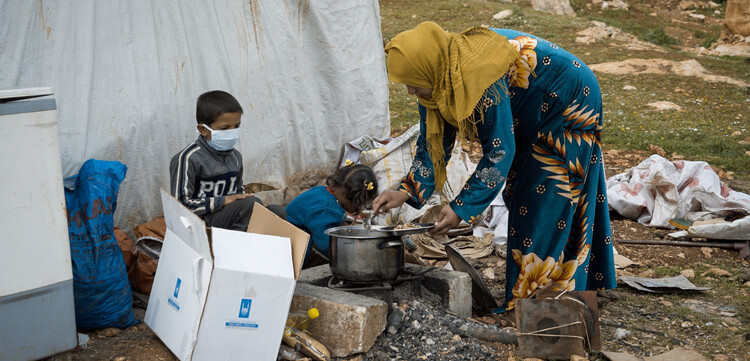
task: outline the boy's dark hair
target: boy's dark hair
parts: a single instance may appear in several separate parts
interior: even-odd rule
[[[238,112],[243,113],[243,109],[237,100],[230,94],[226,92],[218,90],[214,90],[202,94],[197,98],[196,117],[197,123],[209,125],[215,121],[217,117],[224,113],[229,113]]]
[[[327,178],[326,183],[329,187],[343,187],[347,199],[351,201],[353,207],[359,211],[367,206],[378,194],[378,184],[376,176],[370,167],[363,165],[353,165],[340,168],[335,174]]]

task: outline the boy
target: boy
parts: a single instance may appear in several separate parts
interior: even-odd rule
[[[234,147],[239,137],[239,129],[243,110],[238,101],[228,93],[216,90],[205,93],[198,97],[196,111],[197,128],[200,134],[197,140],[175,155],[170,161],[170,175],[171,193],[184,205],[204,220],[208,226],[242,231],[246,231],[255,201],[261,204],[263,203],[251,194],[244,193],[242,180],[243,168],[241,154]],[[281,206],[272,205],[267,208],[281,217],[286,219],[284,210]]]

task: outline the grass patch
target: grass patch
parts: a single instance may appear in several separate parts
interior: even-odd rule
[[[664,30],[664,26],[657,28],[648,32],[643,36],[643,40],[657,45],[664,46],[675,45],[679,45],[680,43],[679,41],[667,35]]]

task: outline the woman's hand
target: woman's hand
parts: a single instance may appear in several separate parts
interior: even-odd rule
[[[445,205],[441,210],[439,214],[438,219],[434,228],[429,231],[430,234],[439,235],[443,234],[459,225],[461,219],[453,210],[449,205]]]
[[[407,194],[400,191],[385,191],[373,200],[372,207],[373,215],[383,214],[390,209],[395,208],[400,206],[411,197]]]

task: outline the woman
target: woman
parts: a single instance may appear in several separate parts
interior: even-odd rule
[[[446,178],[445,167],[456,137],[481,142],[483,155],[475,171],[456,198],[442,209],[432,233],[441,234],[458,225],[461,220],[473,223],[497,195],[505,181],[504,200],[509,209],[508,246],[512,261],[507,262],[505,303],[497,312],[512,310],[519,298],[533,297],[537,290],[547,286],[557,290],[609,289],[616,287],[608,210],[601,149],[602,101],[598,83],[592,71],[576,57],[546,40],[513,30],[472,28],[459,34],[446,32],[435,23],[427,22],[396,36],[386,47],[389,80],[407,85],[408,93],[418,96],[421,130],[412,167],[397,191],[386,191],[373,201],[373,210],[380,213],[406,203],[419,208],[435,189],[441,189]]]

